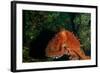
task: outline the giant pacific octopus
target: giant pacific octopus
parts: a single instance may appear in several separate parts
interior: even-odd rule
[[[64,55],[69,56],[69,60],[83,60],[90,59],[90,57],[85,55],[84,51],[82,50],[81,50],[80,46],[80,42],[73,33],[67,30],[63,29],[61,30],[49,41],[45,51],[46,53],[46,57],[54,58],[58,58],[63,56]]]

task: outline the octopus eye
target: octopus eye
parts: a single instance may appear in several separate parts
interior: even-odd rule
[[[68,48],[67,44],[64,43],[62,46],[62,48],[66,49],[67,48]]]

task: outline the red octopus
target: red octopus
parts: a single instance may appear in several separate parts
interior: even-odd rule
[[[83,59],[81,60],[90,59],[90,57],[85,55],[85,54],[80,48],[80,42],[79,41],[72,32],[68,31],[69,30],[61,29],[63,30],[59,30],[61,31],[59,32],[49,41],[45,51],[46,52],[46,56],[48,57],[55,58],[63,57],[61,56],[65,55],[69,56],[69,59],[72,60],[76,60]]]

